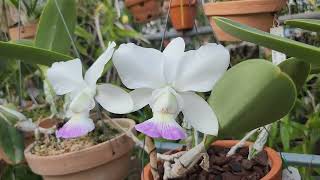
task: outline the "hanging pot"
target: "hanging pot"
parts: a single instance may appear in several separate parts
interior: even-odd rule
[[[25,25],[20,27],[20,39],[33,39],[35,37],[37,29],[37,23],[30,23],[32,24]],[[9,35],[11,40],[18,40],[19,38],[19,27],[13,27],[9,29]]]
[[[135,143],[124,133],[123,133],[110,140],[93,146],[79,151],[71,152],[58,155],[46,156],[39,156],[31,153],[31,149],[34,147],[32,143],[24,152],[27,161],[32,171],[37,174],[41,175],[46,180],[102,180],[108,179],[109,180],[119,180],[127,177],[129,170],[130,155]],[[135,121],[129,119],[115,119],[125,130],[134,132]]]
[[[170,16],[173,27],[178,31],[183,30],[193,29],[196,13],[196,0],[171,0],[170,12]]]
[[[155,19],[159,17],[161,13],[161,4],[160,0],[125,0],[125,4],[126,6],[132,14],[134,18],[134,21],[138,23],[145,23]]]
[[[271,27],[272,27],[275,19],[274,13],[282,9],[286,4],[287,0],[238,0],[234,1],[220,2],[208,3],[204,4],[204,10],[206,15],[209,19],[211,25],[219,41],[239,41],[238,39],[224,32],[217,26],[212,17],[217,16],[225,17],[237,22],[259,29],[263,31],[269,32]]]
[[[280,155],[274,150],[268,147],[265,147],[264,149],[267,153],[270,167],[271,167],[270,171],[260,180],[281,180],[282,170],[282,161]],[[215,141],[212,145],[226,148],[230,148],[240,141],[234,140],[218,140],[220,141]],[[151,168],[150,164],[147,164],[144,168],[144,169],[141,175],[141,180],[153,180],[153,177],[151,172]],[[247,147],[253,143],[250,142],[246,142],[245,147]],[[178,150],[172,150],[174,151],[170,151],[166,154],[170,154],[174,152],[178,152]]]

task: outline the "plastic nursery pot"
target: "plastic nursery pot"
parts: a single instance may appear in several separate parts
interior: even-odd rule
[[[110,140],[85,149],[76,152],[72,152],[59,155],[49,156],[39,156],[35,155],[30,152],[33,147],[33,144],[28,147],[25,151],[25,156],[28,163],[33,172],[42,176],[46,180],[88,180],[92,179],[97,180],[117,180],[124,179],[128,173],[131,151],[134,147],[134,143],[124,132],[116,137]],[[121,126],[129,131],[134,131],[135,121],[128,119],[115,119]]]
[[[160,0],[125,0],[125,4],[126,6],[133,15],[134,19],[135,22],[140,23],[145,23],[155,19],[159,17],[161,13],[161,4]]]
[[[178,31],[183,30],[193,29],[196,13],[196,0],[172,0],[170,8],[170,16],[173,27]]]
[[[34,23],[26,25],[20,27],[20,39],[33,39],[35,37],[37,29],[37,23]],[[11,40],[18,40],[19,38],[19,27],[14,27],[9,29],[9,35]]]
[[[280,155],[274,150],[268,147],[265,147],[264,149],[267,153],[269,159],[269,163],[271,168],[267,175],[260,180],[281,180],[282,170],[282,161]],[[234,140],[218,140],[220,141],[215,141],[212,145],[223,147],[230,148],[240,141]],[[153,180],[153,177],[151,172],[151,168],[150,164],[147,164],[144,168],[143,172],[141,175],[141,179],[144,180]],[[249,142],[246,142],[245,146],[247,147],[251,144],[253,143]],[[171,152],[178,152],[176,151],[170,151],[166,154],[171,154]]]
[[[204,4],[204,10],[206,15],[209,19],[211,25],[219,41],[239,41],[238,39],[224,32],[217,26],[212,17],[217,16],[221,16],[232,20],[264,31],[269,32],[273,24],[274,20],[274,13],[282,9],[286,4],[287,0],[235,0],[237,1],[232,1],[209,3]]]
[[[47,118],[48,119],[44,119],[40,120],[39,126],[43,128],[49,128],[55,125],[56,125],[57,121],[55,119],[51,119]],[[25,148],[34,142],[34,139],[33,132],[29,132],[27,133],[23,133],[24,138],[24,142]],[[12,162],[9,158],[4,152],[2,148],[0,146],[0,160],[4,160],[7,164],[13,164]]]

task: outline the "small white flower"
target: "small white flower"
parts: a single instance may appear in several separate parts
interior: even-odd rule
[[[48,69],[48,79],[57,95],[62,95],[70,93],[71,98],[71,102],[69,106],[70,113],[72,117],[62,128],[58,130],[57,135],[58,137],[71,138],[82,136],[86,134],[94,129],[94,123],[89,117],[89,111],[95,107],[95,100],[105,109],[110,112],[119,114],[123,114],[128,112],[132,109],[133,103],[129,94],[122,89],[111,84],[96,84],[101,75],[102,75],[105,64],[110,60],[113,54],[116,44],[113,42],[109,44],[107,49],[92,65],[85,74],[83,79],[82,70],[82,65],[80,59],[76,59],[64,62],[58,62],[53,64],[51,68]]]
[[[160,137],[173,140],[186,138],[186,134],[175,120],[178,114],[182,112],[186,121],[200,132],[217,136],[219,127],[216,115],[212,109],[205,100],[194,92],[204,92],[211,91],[214,85],[227,69],[229,64],[230,58],[229,52],[223,46],[211,43],[203,46],[198,49],[185,52],[185,44],[183,38],[176,38],[169,44],[163,52],[150,48],[143,48],[130,43],[121,45],[114,53],[113,62],[124,85],[130,89],[134,89],[131,94],[134,105],[133,111],[140,109],[149,104],[153,112],[154,117],[136,126],[137,130],[155,138]]]

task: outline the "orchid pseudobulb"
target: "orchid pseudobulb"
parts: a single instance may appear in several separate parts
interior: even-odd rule
[[[181,111],[184,116],[184,120],[200,132],[212,135],[217,135],[219,127],[217,117],[212,109],[205,100],[194,92],[206,92],[211,91],[214,85],[227,69],[230,62],[230,56],[228,50],[221,45],[214,44],[210,43],[201,47],[197,50],[193,50],[185,52],[185,44],[182,38],[173,39],[163,52],[150,48],[143,48],[130,43],[121,45],[115,52],[113,58],[113,62],[124,85],[130,89],[134,89],[130,94],[133,101],[133,112],[149,104],[153,112],[153,118],[135,126],[137,130],[151,137],[158,138],[163,138],[172,140],[183,139],[187,136],[183,129],[175,120]]]
[[[120,88],[111,84],[96,84],[101,75],[102,75],[105,64],[111,59],[114,51],[115,43],[113,42],[109,44],[107,49],[92,65],[85,74],[83,79],[82,70],[82,65],[80,59],[76,59],[64,62],[59,62],[55,63],[49,68],[47,73],[48,79],[57,95],[62,95],[69,94],[71,98],[71,102],[69,107],[71,118],[65,125],[56,132],[56,137],[69,138],[73,138],[85,135],[94,129],[95,127],[93,122],[89,115],[90,110],[95,107],[95,100],[106,110],[113,113],[122,114],[129,112],[133,108],[133,103],[129,94]]]

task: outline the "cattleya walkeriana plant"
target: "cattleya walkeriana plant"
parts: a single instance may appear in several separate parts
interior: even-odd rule
[[[146,134],[146,150],[150,157],[150,166],[154,179],[159,179],[159,174],[157,170],[157,159],[164,160],[163,166],[164,170],[163,179],[178,178],[183,176],[203,157],[200,165],[204,170],[208,170],[209,163],[207,151],[212,142],[225,136],[236,136],[273,122],[279,119],[288,113],[294,104],[296,97],[296,82],[298,88],[300,80],[304,81],[306,74],[299,73],[299,78],[291,78],[291,72],[296,73],[295,69],[301,62],[294,59],[288,60],[276,66],[269,62],[261,59],[245,61],[235,66],[226,72],[229,62],[229,53],[223,46],[214,44],[207,44],[196,50],[184,52],[184,42],[180,37],[170,43],[163,53],[154,49],[143,48],[132,44],[121,45],[114,53],[113,62],[124,85],[131,89],[136,89],[130,93],[133,100],[135,110],[149,104],[153,112],[153,118],[137,125],[136,129]],[[157,154],[150,137],[160,137],[168,139],[181,139],[186,136],[180,126],[174,120],[181,111],[183,113],[185,121],[191,125],[196,130],[206,134],[202,142],[189,149],[169,155]],[[205,92],[213,90],[208,101],[210,105],[193,92]],[[277,108],[270,110],[274,98],[278,100]],[[265,139],[261,138],[262,145]]]
[[[153,112],[153,118],[135,126],[137,130],[153,138],[163,138],[171,140],[186,139],[186,134],[181,126],[175,120],[179,113],[182,112],[184,116],[184,121],[192,126],[196,130],[206,134],[217,135],[219,127],[216,115],[212,109],[204,99],[194,92],[206,92],[211,91],[214,85],[228,68],[230,59],[229,52],[221,45],[214,44],[210,43],[201,47],[197,50],[193,50],[185,52],[185,44],[183,38],[176,38],[170,42],[163,52],[150,48],[145,48],[137,46],[131,43],[127,44],[122,44],[115,52],[113,58],[113,62],[124,85],[130,89],[134,89],[130,94],[132,98],[134,106],[133,111],[137,110],[149,104]]]
[[[64,62],[58,62],[53,64],[51,68],[48,69],[48,79],[52,85],[57,95],[62,95],[69,94],[71,98],[71,102],[69,106],[69,111],[66,115],[72,118],[61,128],[56,133],[56,137],[69,138],[73,138],[85,135],[95,128],[93,121],[89,116],[89,112],[95,107],[95,100],[105,109],[110,112],[120,114],[127,113],[132,109],[133,103],[129,94],[122,89],[111,84],[97,84],[97,80],[99,79],[103,72],[105,64],[110,60],[113,54],[116,44],[113,42],[109,44],[107,49],[92,65],[85,74],[83,79],[82,70],[82,65],[80,59],[76,59]]]

